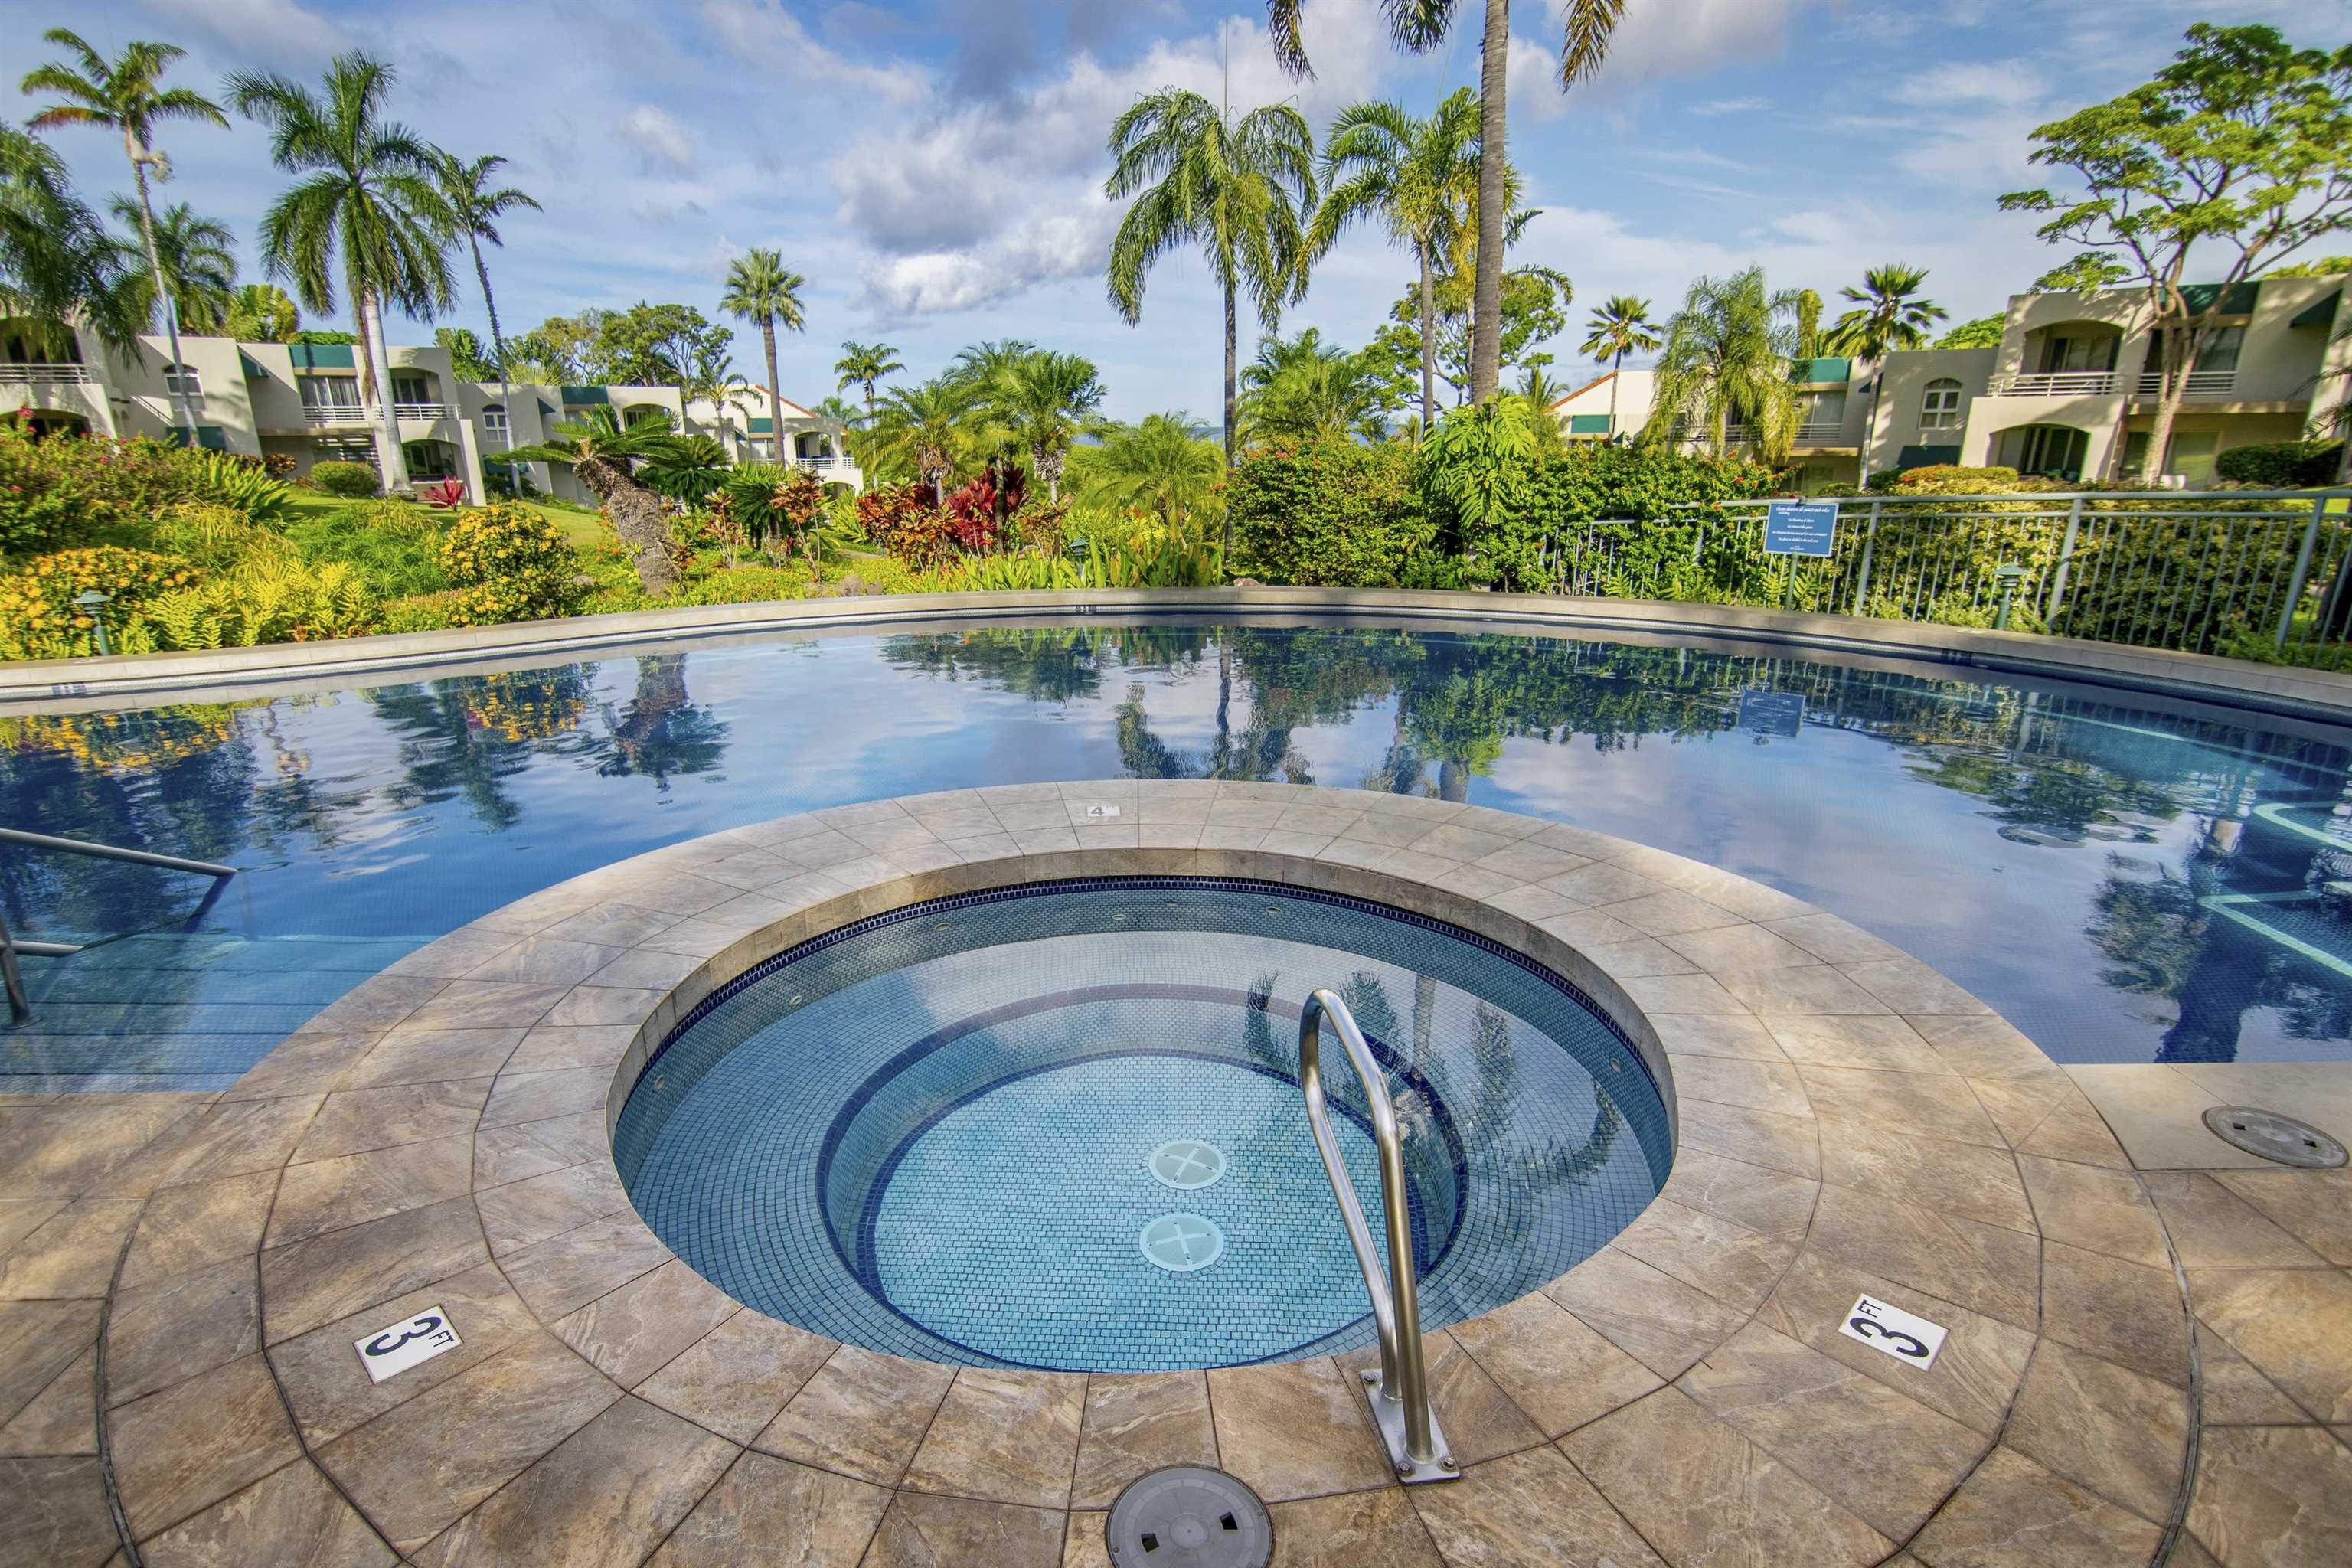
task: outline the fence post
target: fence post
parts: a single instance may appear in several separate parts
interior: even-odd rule
[[[1864,612],[1870,582],[1875,534],[1883,503],[1880,500],[1872,500],[1866,524],[1865,540],[1859,568],[1856,585],[1848,614],[1861,616]]]
[[[2314,498],[2311,519],[2306,527],[2274,637],[2274,647],[2284,650],[2296,609],[2305,586],[2320,526],[2325,515],[2329,496],[2325,492]]]
[[[2067,524],[2053,574],[2051,587],[2044,612],[2044,621],[2053,623],[2062,606],[2071,562],[2076,547],[2084,503],[2082,496],[2077,495],[2071,502]]]

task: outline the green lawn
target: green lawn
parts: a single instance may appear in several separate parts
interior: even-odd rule
[[[529,501],[519,503],[550,520],[566,541],[575,548],[585,551],[594,550],[609,534],[609,528],[599,516]],[[316,515],[364,503],[314,491],[295,489],[289,499],[290,508],[298,513]],[[436,510],[416,502],[394,502],[429,515]]]

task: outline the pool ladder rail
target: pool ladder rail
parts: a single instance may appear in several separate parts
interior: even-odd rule
[[[236,867],[0,826],[0,842],[40,850],[56,851],[206,876],[215,879],[190,923],[206,913],[228,879],[237,874]],[[12,1026],[28,1021],[32,1013],[16,960],[19,954],[63,958],[80,952],[86,944],[16,940],[0,917],[0,983],[4,983]]]
[[[1366,1283],[1381,1349],[1381,1368],[1362,1373],[1374,1419],[1401,1482],[1407,1485],[1458,1479],[1461,1472],[1440,1429],[1428,1396],[1400,1126],[1383,1074],[1342,998],[1327,988],[1313,990],[1300,1014],[1299,1075],[1309,1126]],[[1385,1279],[1367,1222],[1332,1130],[1321,1067],[1321,1026],[1328,1019],[1363,1089],[1380,1164],[1390,1266]]]

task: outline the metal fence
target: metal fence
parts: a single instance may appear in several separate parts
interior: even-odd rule
[[[2352,491],[2059,492],[2021,495],[1844,498],[1828,557],[1767,555],[1763,545],[1768,500],[1677,505],[1658,519],[1598,519],[1563,530],[1546,548],[1546,565],[1558,592],[1786,605],[1793,608],[1919,621],[1989,625],[2195,652],[2255,652],[2262,646],[2300,661],[2352,637]]]

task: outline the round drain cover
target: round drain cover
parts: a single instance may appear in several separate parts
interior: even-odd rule
[[[1273,1527],[1265,1506],[1244,1484],[1227,1473],[1209,1468],[1174,1467],[1149,1472],[1129,1484],[1113,1503],[1107,1520],[1106,1539],[1111,1560],[1119,1568],[1265,1568],[1273,1551]]]
[[[1173,1272],[1187,1272],[1208,1267],[1221,1256],[1224,1243],[1221,1229],[1213,1221],[1197,1214],[1175,1213],[1157,1216],[1143,1226],[1138,1240],[1145,1259],[1160,1268]]]
[[[2277,1163],[2305,1168],[2332,1168],[2347,1164],[2347,1149],[2330,1135],[2297,1120],[2274,1111],[2247,1107],[2213,1107],[2204,1113],[2203,1121],[2217,1137],[2239,1149]]]
[[[1171,1188],[1189,1191],[1206,1187],[1219,1181],[1226,1172],[1226,1159],[1217,1148],[1200,1140],[1178,1139],[1160,1145],[1148,1158],[1147,1168],[1155,1180]]]

